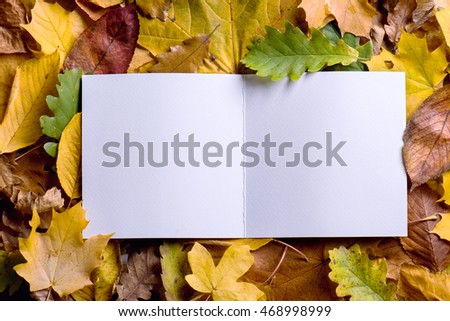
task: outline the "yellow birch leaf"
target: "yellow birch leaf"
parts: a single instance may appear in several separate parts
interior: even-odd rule
[[[238,73],[240,62],[248,51],[248,46],[252,41],[253,37],[259,35],[265,35],[265,25],[280,26],[287,20],[295,24],[296,19],[292,12],[300,4],[300,0],[281,1],[255,0],[244,1],[240,0],[224,1],[218,1],[174,0],[169,19],[165,21],[140,17],[140,34],[137,42],[147,49],[155,56],[169,50],[171,46],[181,45],[185,40],[200,34],[210,34],[216,27],[217,29],[211,36],[210,52],[215,57],[214,62],[218,70],[230,73]],[[210,71],[215,70],[211,65],[204,69]]]
[[[30,223],[32,229],[28,238],[19,238],[19,250],[27,262],[14,267],[15,271],[30,284],[30,292],[51,288],[60,296],[64,297],[92,283],[90,279],[90,273],[102,263],[101,255],[108,241],[112,235],[98,235],[83,241],[82,230],[89,224],[85,218],[85,212],[82,208],[80,202],[67,211],[59,213],[54,210],[51,225],[45,233],[36,232],[41,220],[35,208]]]
[[[9,153],[30,145],[37,141],[42,135],[42,131],[39,120],[41,115],[50,113],[46,103],[46,96],[56,92],[57,77],[59,69],[59,56],[56,51],[51,55],[45,56],[41,58],[28,60],[19,65],[16,72],[13,83],[7,108],[0,129],[0,153]]]
[[[450,241],[450,214],[438,214],[441,216],[441,220],[436,224],[434,228],[431,232],[436,234],[442,239],[446,239],[444,240]]]
[[[448,7],[435,13],[435,15],[443,33],[446,41],[446,45],[450,47],[450,7]]]
[[[263,297],[264,293],[258,289],[255,285],[247,282],[238,282],[237,280],[247,272],[253,264],[254,259],[250,252],[250,248],[248,245],[242,246],[231,245],[226,251],[216,267],[210,254],[205,247],[196,242],[191,250],[188,254],[188,260],[193,273],[185,277],[189,285],[196,290],[203,293],[211,293],[212,297],[215,301],[232,300],[257,300]]]
[[[430,96],[434,90],[442,87],[442,82],[446,75],[445,70],[448,64],[446,58],[445,45],[442,45],[432,52],[428,52],[427,42],[425,38],[421,39],[404,31],[401,36],[398,46],[398,52],[392,55],[389,51],[384,50],[378,55],[373,57],[370,61],[366,63],[371,71],[401,71],[406,73],[406,81],[407,119],[409,120],[413,114],[426,98]]]
[[[81,173],[81,113],[75,114],[62,133],[58,149],[57,159],[56,163],[57,173],[59,179],[62,187],[66,193],[71,198],[77,198],[81,197],[81,187],[80,183]]]
[[[85,1],[96,5],[102,8],[107,8],[116,5],[120,4],[125,0],[89,0]],[[148,1],[150,0],[146,0]]]
[[[57,49],[60,55],[60,64],[62,65],[68,53],[76,40],[86,27],[84,20],[77,11],[68,12],[57,3],[52,4],[48,3],[43,0],[36,0],[36,3],[32,10],[32,18],[31,23],[21,26],[28,31],[41,46],[41,51],[45,54],[51,54]]]
[[[308,23],[309,28],[313,28],[320,29],[328,23],[334,19],[329,10],[326,4],[326,0],[303,0],[299,6],[304,9],[306,13],[306,19]]]
[[[358,36],[362,36],[370,39],[370,31],[372,27],[372,19],[377,13],[375,9],[369,4],[368,0],[326,0],[329,11],[333,14],[337,21],[342,35],[347,32]]]

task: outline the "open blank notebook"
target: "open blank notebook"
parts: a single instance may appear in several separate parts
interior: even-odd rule
[[[405,124],[405,79],[402,73],[336,72],[306,74],[298,81],[283,80],[275,82],[252,75],[147,74],[108,75],[87,75],[82,78],[82,172],[83,205],[90,221],[84,236],[114,232],[116,238],[206,238],[403,236],[407,235],[407,183],[401,155],[402,135]]]

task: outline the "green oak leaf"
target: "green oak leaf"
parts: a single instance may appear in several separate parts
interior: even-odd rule
[[[338,284],[336,294],[341,297],[350,296],[350,300],[355,301],[385,301],[396,300],[396,290],[394,284],[386,284],[387,266],[386,258],[370,260],[367,254],[361,252],[359,245],[356,244],[348,249],[342,246],[329,251],[331,273],[330,271],[329,275],[330,279]]]
[[[317,29],[311,28],[311,40],[298,28],[287,22],[285,32],[281,32],[274,28],[266,26],[267,38],[258,38],[249,48],[249,52],[242,61],[247,67],[257,71],[257,75],[264,77],[270,75],[272,80],[277,80],[288,76],[293,80],[299,79],[305,71],[313,72],[322,70],[323,68],[337,64],[348,65],[358,60],[359,52],[345,43],[343,39],[340,39],[335,43],[326,38],[324,34]]]

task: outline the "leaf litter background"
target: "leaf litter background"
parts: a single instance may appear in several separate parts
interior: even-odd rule
[[[450,93],[448,64],[450,56],[450,0],[265,0],[204,1],[152,0],[0,0],[0,262],[0,300],[373,300],[450,300]],[[81,107],[79,103],[81,74],[93,73],[180,72],[218,73],[255,73],[276,80],[288,76],[294,81],[304,73],[325,70],[380,71],[402,71],[406,73],[407,116],[405,127],[403,155],[410,186],[408,204],[409,238],[318,239],[162,240],[111,240],[111,234],[96,236],[83,241],[82,232],[88,223],[81,205]]]

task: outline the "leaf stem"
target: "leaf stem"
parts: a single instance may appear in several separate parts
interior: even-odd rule
[[[300,255],[303,256],[307,263],[309,261],[308,257],[302,252],[293,246],[289,244],[279,240],[275,239],[273,239],[273,241],[283,245],[289,248]]]

